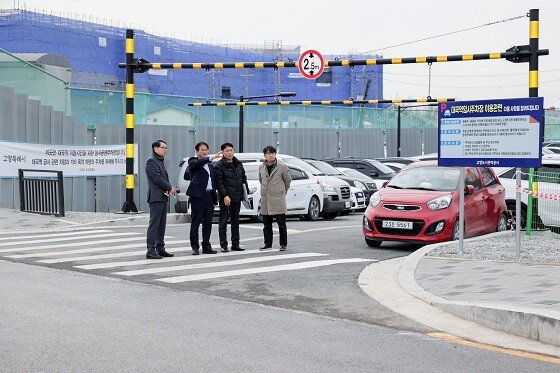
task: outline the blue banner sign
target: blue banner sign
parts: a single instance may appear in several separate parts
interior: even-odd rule
[[[544,110],[542,96],[532,98],[523,98],[448,102],[439,104],[438,117],[438,164],[442,166],[467,166],[514,167],[540,167],[542,163],[543,114]]]

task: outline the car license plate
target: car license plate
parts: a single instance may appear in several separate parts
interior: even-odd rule
[[[347,208],[351,207],[351,201],[346,201],[345,204],[346,209]]]
[[[366,200],[362,198],[358,198],[357,201],[359,203],[364,203],[365,201]]]
[[[413,224],[412,222],[402,221],[395,221],[386,220],[382,221],[382,227],[384,228],[405,229],[413,229]]]

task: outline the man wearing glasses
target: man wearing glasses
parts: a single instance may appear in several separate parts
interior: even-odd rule
[[[166,227],[167,208],[169,197],[175,196],[179,190],[171,186],[166,168],[164,164],[164,159],[168,149],[166,142],[162,140],[157,140],[152,143],[152,154],[146,163],[146,173],[148,181],[148,192],[147,201],[149,205],[150,213],[150,218],[147,233],[147,250],[146,259],[161,259],[164,257],[173,257],[174,254],[166,252],[164,238]]]

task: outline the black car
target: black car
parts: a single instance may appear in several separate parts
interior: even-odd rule
[[[393,177],[395,173],[393,169],[376,160],[372,159],[343,158],[342,158],[328,158],[322,160],[328,163],[335,167],[343,167],[356,169],[367,176],[377,179],[389,180]]]
[[[357,178],[353,176],[349,176],[343,173],[328,163],[324,161],[312,159],[304,158],[302,159],[319,170],[326,175],[336,177],[341,179],[347,182],[352,186],[356,187],[362,190],[364,194],[366,202],[366,206],[368,204],[371,196],[378,190],[376,184],[371,180],[370,182],[366,182],[361,178]]]

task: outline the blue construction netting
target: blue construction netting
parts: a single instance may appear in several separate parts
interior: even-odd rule
[[[321,81],[303,79],[296,68],[269,69],[173,70],[152,71],[142,74],[135,74],[135,90],[140,92],[169,95],[236,99],[240,96],[273,94],[284,91],[295,91],[299,100],[344,100],[350,98],[383,99],[383,66],[375,65],[350,68],[339,67],[326,74]],[[21,10],[14,10],[0,14],[0,47],[10,53],[50,53],[65,57],[72,68],[71,86],[79,88],[124,90],[125,71],[117,66],[125,60],[125,29],[52,15]],[[145,59],[151,62],[181,62],[185,63],[202,62],[252,62],[293,61],[299,58],[299,48],[286,49],[264,48],[259,52],[210,45],[148,34],[141,30],[135,30],[135,57]],[[376,55],[345,56],[325,55],[326,61],[338,58],[351,59],[380,58]]]

